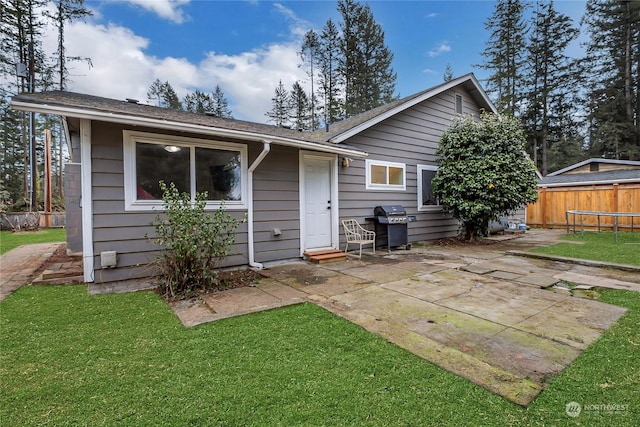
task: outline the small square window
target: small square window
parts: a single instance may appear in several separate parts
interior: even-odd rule
[[[391,190],[406,190],[405,177],[405,164],[390,162],[367,160],[366,163],[366,189]]]

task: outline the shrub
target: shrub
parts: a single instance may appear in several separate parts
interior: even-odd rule
[[[535,166],[524,151],[525,138],[518,120],[512,117],[483,113],[479,122],[470,117],[458,118],[443,135],[436,153],[439,158],[439,167],[433,180],[434,193],[443,203],[443,211],[450,214],[460,222],[467,241],[487,233],[489,222],[537,200],[537,179]]]
[[[200,289],[216,290],[218,283],[216,265],[228,256],[235,242],[235,230],[245,219],[235,219],[225,211],[223,203],[215,212],[209,213],[205,212],[207,193],[197,193],[193,202],[188,193],[180,193],[172,182],[168,187],[164,182],[159,182],[163,193],[164,213],[156,216],[153,223],[155,230],[155,242],[164,248],[154,262],[159,271],[158,280],[159,290],[162,296],[168,299],[184,298],[194,295]]]

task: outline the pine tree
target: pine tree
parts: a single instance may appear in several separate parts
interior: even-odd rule
[[[157,78],[151,85],[147,93],[147,100],[155,103],[155,105],[163,108],[167,108],[179,110],[183,110],[183,107],[176,92],[168,81],[162,82]]]
[[[394,99],[395,85],[397,75],[391,66],[393,54],[384,43],[384,32],[381,26],[376,22],[368,4],[362,5],[352,0],[339,0],[338,8],[343,20],[341,27],[343,36],[341,50],[342,63],[340,71],[344,82],[345,106],[345,116],[349,117],[387,103]]]
[[[54,61],[57,72],[58,90],[65,90],[69,79],[69,71],[66,63],[79,61],[86,62],[90,67],[92,64],[90,58],[86,58],[75,56],[67,56],[65,44],[65,26],[66,24],[92,15],[92,11],[84,7],[84,0],[57,0],[56,5],[55,12],[48,15],[52,21],[57,30],[58,36],[58,43]],[[58,176],[56,180],[58,193],[61,201],[64,195],[63,174],[63,165],[65,158],[65,153],[64,146],[66,134],[63,129],[62,117],[58,117],[52,127],[52,151],[55,151],[57,140],[57,171],[53,167],[53,173]]]
[[[490,37],[482,54],[486,61],[479,66],[491,72],[486,85],[487,89],[497,100],[496,104],[499,112],[514,115],[518,114],[518,109],[523,97],[521,91],[523,85],[522,78],[526,45],[526,23],[524,18],[525,4],[519,0],[497,0],[494,12],[486,22],[485,27],[490,33]]]
[[[313,119],[310,115],[309,100],[303,88],[299,82],[295,82],[292,87],[289,98],[290,108],[290,114],[293,128],[297,130],[307,131],[314,130],[312,127],[312,121]]]
[[[453,80],[453,71],[450,64],[448,63],[447,63],[443,77],[444,82],[448,82]]]
[[[269,119],[268,121],[273,123],[279,127],[286,127],[289,125],[290,109],[290,96],[288,92],[285,88],[281,80],[275,90],[274,96],[272,99],[272,109],[265,114]]]
[[[326,23],[321,34],[320,39],[319,82],[320,86],[318,90],[319,97],[322,101],[321,109],[325,126],[327,126],[342,119],[343,115],[340,85],[343,83],[340,78],[339,70],[340,56],[340,47],[342,42],[337,27],[330,18]]]
[[[564,127],[572,128],[572,117],[578,112],[573,108],[567,108],[575,105],[576,89],[580,76],[575,62],[565,54],[567,47],[578,35],[578,30],[573,27],[569,17],[556,11],[552,2],[538,2],[532,18],[532,29],[528,46],[524,81],[527,85],[525,95],[526,99],[523,117],[528,135],[532,157],[544,176],[549,172],[549,147],[555,144],[571,143],[568,134],[572,131]],[[541,151],[540,161],[538,165],[538,151]],[[556,162],[564,163],[561,159],[555,158]],[[557,154],[563,150],[555,150]]]
[[[190,112],[202,114],[209,113],[213,113],[214,109],[213,101],[211,95],[197,90],[192,93],[185,96],[183,102],[185,110]]]
[[[309,30],[305,35],[299,54],[303,63],[303,66],[308,67],[306,71],[307,74],[310,79],[310,96],[308,97],[309,103],[309,113],[312,127],[310,130],[317,130],[315,86],[315,77],[320,59],[320,43],[318,35],[315,31]]]
[[[33,92],[46,86],[42,77],[51,75],[47,57],[42,46],[43,34],[45,23],[41,12],[45,9],[46,1],[42,0],[1,0],[0,5],[0,63],[0,81],[2,85],[0,95],[5,96],[25,92]],[[14,169],[8,173],[21,172],[22,188],[25,198],[29,195],[31,208],[37,208],[37,195],[36,183],[38,175],[38,164],[36,156],[36,140],[35,136],[36,119],[29,123],[29,113],[19,113],[20,118],[19,122],[12,122],[17,126],[12,130],[17,135],[21,135],[21,165],[11,165]],[[21,78],[16,75],[16,70],[20,68],[24,72]],[[30,184],[26,170],[33,177]],[[32,141],[29,141],[29,135],[32,135]],[[34,191],[29,194],[29,187]]]
[[[590,36],[587,46],[587,62],[589,73],[587,88],[591,89],[588,94],[589,132],[589,150],[591,156],[625,159],[640,159],[640,125],[638,118],[640,111],[639,91],[640,81],[640,3],[635,1],[589,0],[583,22],[588,29]]]
[[[233,119],[232,113],[228,106],[228,101],[219,85],[217,84],[215,89],[211,96],[213,107],[212,115],[216,117],[222,118],[226,118]]]

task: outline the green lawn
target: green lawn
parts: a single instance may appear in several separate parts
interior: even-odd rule
[[[50,228],[48,229],[42,229],[35,231],[14,232],[8,231],[0,231],[0,255],[22,245],[38,243],[61,242],[66,242],[66,230],[63,228]]]
[[[297,426],[318,425],[429,426],[543,426],[582,425],[633,426],[640,417],[640,396],[637,391],[640,377],[640,294],[621,291],[602,291],[603,301],[630,307],[630,311],[549,385],[527,410],[439,368],[314,305],[303,304],[225,320],[185,329],[159,297],[151,292],[89,296],[85,286],[22,287],[0,304],[0,417],[3,425],[108,426],[217,426]],[[572,419],[566,415],[565,405],[574,400],[592,410]],[[621,411],[611,413],[592,405],[613,405]]]
[[[583,238],[580,233],[574,234],[569,234],[563,238],[571,242],[577,242],[582,244],[570,243],[561,243],[546,247],[533,249],[532,252],[583,259],[634,265],[640,265],[640,233],[636,232],[626,232],[618,234],[618,242],[615,241],[615,237],[613,232],[585,232]]]

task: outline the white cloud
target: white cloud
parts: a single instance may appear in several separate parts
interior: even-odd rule
[[[296,80],[304,80],[306,76],[304,70],[298,67],[299,35],[303,26],[292,14],[289,41],[268,44],[248,51],[232,55],[209,52],[198,62],[171,56],[160,58],[145,53],[150,41],[137,35],[130,29],[112,24],[106,25],[91,23],[74,22],[67,26],[66,42],[68,56],[91,57],[92,68],[85,63],[79,62],[69,63],[70,79],[67,90],[118,99],[133,98],[145,103],[147,90],[154,80],[169,81],[180,98],[197,89],[206,92],[212,92],[219,84],[230,103],[230,107],[235,118],[263,123],[267,121],[265,114],[271,107],[271,99],[280,79],[288,90]],[[55,51],[56,34],[52,31],[47,38],[46,51]],[[286,12],[286,7],[277,9]]]
[[[161,18],[169,20],[179,24],[184,22],[187,18],[184,13],[181,7],[189,3],[192,0],[127,0],[131,3],[157,14]]]
[[[449,52],[451,51],[451,47],[449,43],[447,42],[442,42],[437,46],[433,49],[432,49],[427,52],[428,56],[433,57],[439,56],[440,54]]]
[[[437,74],[438,72],[438,71],[427,68],[428,69],[423,69],[422,72],[426,74]]]
[[[438,13],[432,12],[434,13],[430,13],[425,16],[427,18],[434,18],[438,16]]]

